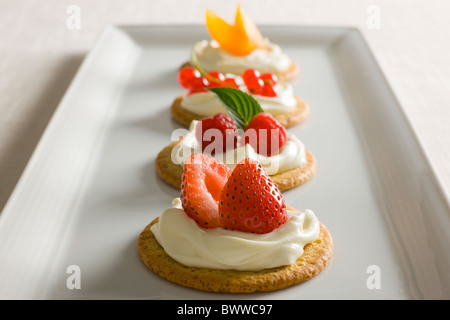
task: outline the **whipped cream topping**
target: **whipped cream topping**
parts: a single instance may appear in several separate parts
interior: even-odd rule
[[[319,221],[312,211],[308,209],[301,212],[293,211],[288,211],[289,219],[285,225],[269,233],[263,234],[256,234],[223,229],[224,228],[206,229],[202,228],[184,212],[181,206],[181,202],[178,197],[172,202],[172,207],[164,211],[159,218],[159,222],[152,226],[151,230],[158,242],[164,249],[166,253],[181,264],[192,267],[200,267],[218,269],[231,269],[245,271],[252,271],[292,264],[303,254],[305,245],[315,241],[319,235],[320,227]]]
[[[224,73],[242,74],[246,69],[251,68],[256,69],[262,72],[280,73],[288,69],[291,64],[291,59],[284,53],[278,45],[272,43],[267,39],[265,39],[266,49],[256,49],[246,56],[236,56],[222,49],[216,40],[205,40],[198,42],[193,46],[196,53],[198,62],[202,68],[208,71],[218,71]]]
[[[272,175],[290,170],[301,166],[307,163],[306,156],[306,150],[304,144],[293,134],[287,132],[287,141],[280,149],[278,154],[270,156],[266,156],[259,154],[248,144],[243,145],[239,140],[236,149],[230,149],[225,152],[216,152],[213,157],[233,169],[239,162],[247,157],[257,160],[270,176]],[[183,165],[188,157],[194,153],[202,153],[201,147],[195,136],[195,128],[199,121],[193,120],[188,131],[183,129],[184,134],[183,138],[172,150],[171,158],[173,163]]]
[[[265,112],[278,111],[289,111],[295,109],[298,103],[296,96],[295,98],[293,87],[288,83],[279,81],[274,87],[277,96],[271,97],[253,94],[251,95],[257,100],[261,107]],[[213,92],[201,92],[187,95],[181,100],[181,107],[193,113],[206,117],[212,116],[218,113],[227,113],[226,109]],[[229,74],[226,74],[226,77],[234,77],[240,90],[250,94],[241,77]]]

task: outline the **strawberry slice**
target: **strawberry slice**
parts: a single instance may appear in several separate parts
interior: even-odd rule
[[[220,226],[218,202],[223,188],[228,179],[231,174],[232,170],[222,163],[214,159],[202,154],[191,154],[185,163],[183,170],[181,188],[181,194],[180,198],[185,211],[190,217],[196,221],[199,226],[206,228],[215,228]]]
[[[270,232],[285,224],[288,220],[286,206],[278,188],[272,181],[259,163],[255,160],[246,158],[236,166],[228,180],[221,195],[219,204],[220,224],[227,229],[261,234]]]

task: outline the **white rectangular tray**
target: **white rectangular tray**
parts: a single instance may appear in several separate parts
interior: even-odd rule
[[[318,170],[314,178],[305,184],[284,194],[287,204],[300,209],[311,208],[331,232],[335,245],[332,261],[320,274],[307,282],[280,291],[247,295],[214,294],[192,290],[173,284],[154,275],[139,259],[136,246],[139,234],[147,224],[169,206],[179,192],[158,178],[153,165],[157,153],[170,142],[172,130],[181,127],[171,119],[169,107],[173,99],[182,92],[176,80],[178,67],[187,60],[194,42],[209,37],[202,26],[117,26],[107,28],[84,62],[56,112],[12,195],[0,216],[0,297],[6,299],[259,299],[428,299],[450,298],[450,225],[449,202],[402,110],[359,31],[351,28],[293,27],[262,27],[263,34],[282,47],[301,67],[300,77],[293,82],[295,92],[311,105],[311,116],[306,122],[289,129],[301,139],[317,158]],[[72,265],[80,268],[80,288],[70,288]]]

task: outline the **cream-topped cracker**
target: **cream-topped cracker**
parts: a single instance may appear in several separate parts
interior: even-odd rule
[[[198,64],[206,71],[218,71],[224,73],[229,73],[237,75],[242,75],[246,69],[255,69],[262,73],[268,72],[276,74],[281,80],[288,81],[293,79],[298,74],[298,66],[292,59],[281,50],[280,46],[272,43],[267,39],[264,39],[265,45],[264,49],[257,48],[247,55],[243,56],[234,55],[222,49],[216,40],[205,40],[197,42],[194,46],[193,49],[197,57]],[[194,60],[189,62],[194,66]]]
[[[232,170],[219,161],[202,154],[192,154],[187,160],[182,170],[183,174],[180,196],[172,202],[172,207],[165,210],[142,231],[138,243],[138,250],[141,260],[152,270],[161,277],[178,284],[188,287],[211,292],[230,292],[237,293],[278,290],[305,281],[316,275],[326,266],[332,255],[333,243],[329,232],[312,211],[308,209],[301,211],[285,205],[284,199],[278,188],[257,161],[247,158],[243,160]]]
[[[298,102],[291,84],[279,81],[274,86],[276,96],[266,96],[259,94],[252,94],[253,97],[257,100],[264,111],[269,113],[286,112],[292,112],[296,109]],[[208,117],[220,112],[225,113],[227,112],[222,103],[215,95],[214,93],[206,91],[207,92],[202,92],[194,93],[183,96],[181,103],[182,108],[192,113],[197,114],[202,117]],[[251,94],[244,82],[242,77],[226,74],[225,76],[229,78],[232,77],[234,78],[241,91]]]
[[[229,114],[219,113],[201,120],[191,120],[189,131],[181,129],[175,131],[172,140],[176,142],[163,149],[158,155],[156,161],[156,169],[161,178],[179,188],[180,170],[178,166],[182,166],[190,155],[196,153],[206,153],[232,168],[244,158],[248,157],[258,161],[278,186],[282,190],[290,189],[303,183],[312,177],[316,169],[316,162],[314,157],[296,136],[286,131],[285,127],[273,116],[263,110],[259,102],[250,95],[238,89],[217,87],[209,89],[207,93],[212,93],[211,99],[216,99]]]
[[[212,92],[208,90],[212,88],[221,87],[237,89],[252,96],[258,103],[264,112],[271,114],[286,128],[293,126],[305,120],[308,116],[310,111],[307,103],[294,94],[294,90],[292,85],[286,82],[278,80],[276,76],[270,73],[261,73],[253,69],[247,69],[242,77],[218,72],[203,73],[196,69],[191,67],[186,67],[179,71],[178,78],[180,85],[189,91],[178,96],[173,102],[171,109],[171,113],[174,119],[188,127],[192,120],[198,120],[219,113],[228,113],[221,100]]]
[[[258,234],[229,230],[221,228],[207,229],[202,228],[193,220],[186,215],[179,199],[175,199],[172,208],[166,210],[160,215],[158,223],[154,224],[151,229],[158,242],[171,257],[180,263],[188,266],[219,269],[231,269],[245,271],[255,271],[292,264],[303,254],[305,245],[313,242],[318,238],[320,229],[319,221],[312,210],[296,211],[288,210],[287,213],[290,217],[289,221],[282,227],[268,234]]]
[[[287,142],[282,146],[277,154],[269,156],[257,153],[250,144],[242,144],[242,139],[239,139],[236,148],[230,149],[224,152],[217,152],[212,156],[225,164],[232,169],[245,157],[249,157],[257,160],[263,167],[266,171],[271,176],[308,165],[308,161],[306,157],[306,149],[303,143],[293,134],[287,132]],[[196,127],[200,122],[194,120],[189,129],[178,144],[172,149],[172,160],[174,164],[184,165],[186,159],[193,153],[201,153],[202,149],[196,137],[195,132]]]
[[[263,73],[268,72],[276,74],[282,81],[289,81],[295,78],[299,72],[299,66],[287,54],[283,52],[280,46],[270,41],[268,37],[264,37],[256,25],[238,4],[236,12],[235,19],[233,25],[227,22],[210,10],[206,8],[205,17],[206,27],[212,39],[199,41],[193,45],[190,64],[194,65],[198,65],[207,72],[212,71],[242,75],[246,69],[251,68]]]

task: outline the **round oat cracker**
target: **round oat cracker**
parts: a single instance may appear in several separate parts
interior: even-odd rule
[[[333,250],[333,241],[330,233],[324,225],[320,223],[320,232],[317,240],[305,246],[303,255],[293,264],[252,272],[254,271],[222,270],[184,266],[171,258],[159,244],[150,229],[152,225],[156,223],[159,218],[155,218],[140,234],[138,242],[138,254],[145,265],[158,275],[163,278],[183,286],[209,292],[244,293],[249,293],[261,291],[272,291],[282,289],[306,281],[321,272],[331,258]]]

